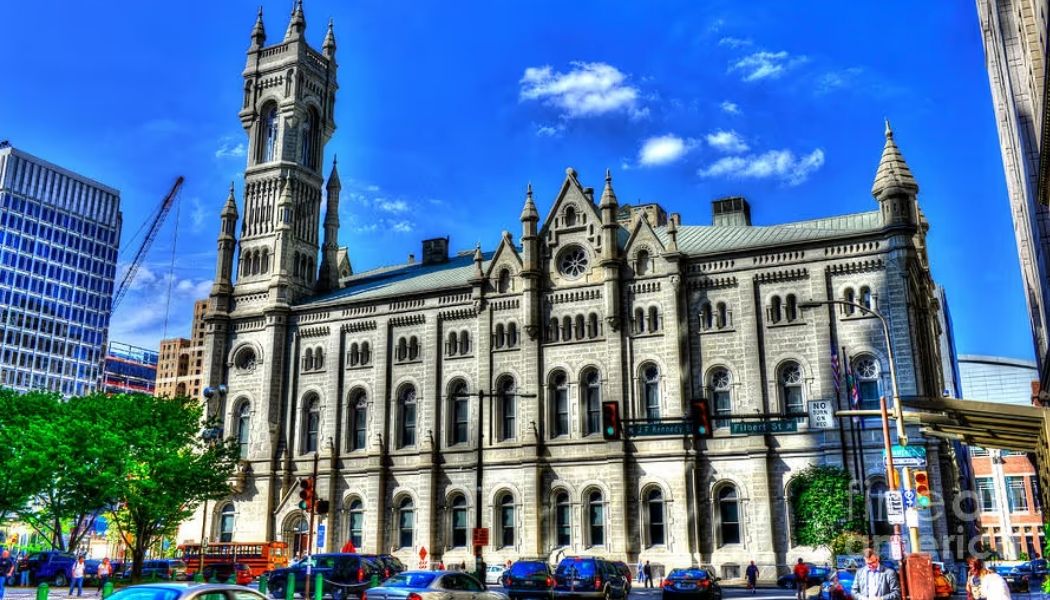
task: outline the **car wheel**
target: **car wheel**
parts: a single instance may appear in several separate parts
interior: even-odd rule
[[[606,589],[603,595],[603,600],[611,600],[610,594],[608,589]]]
[[[271,583],[270,588],[269,587],[271,597],[279,599],[285,596],[283,583]]]
[[[65,575],[61,573],[55,576],[54,582],[56,587],[65,587],[69,583]]]

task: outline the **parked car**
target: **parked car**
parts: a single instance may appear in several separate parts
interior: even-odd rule
[[[625,562],[621,561],[613,561],[613,565],[617,568],[621,575],[625,576],[626,582],[627,592],[630,593],[633,584],[632,579],[632,573],[629,566]]]
[[[503,587],[508,588],[506,592],[511,600],[517,600],[525,598],[538,598],[546,600],[552,599],[554,583],[553,573],[546,561],[516,561],[503,575]]]
[[[1048,563],[1047,559],[1035,559],[1011,567],[1008,571],[1000,573],[1008,583],[1011,591],[1024,593],[1029,591],[1031,586],[1031,582],[1041,582],[1048,574]]]
[[[249,565],[241,563],[229,563],[225,564],[216,564],[206,565],[201,572],[205,581],[212,582],[227,582],[231,577],[235,577],[236,584],[241,585],[247,585],[253,581],[255,577]]]
[[[323,595],[338,600],[354,597],[360,597],[370,584],[373,573],[382,579],[382,567],[374,555],[343,553],[313,554],[313,566],[311,570],[311,576],[321,572],[324,582]],[[289,573],[295,573],[295,591],[302,594],[305,590],[306,570],[306,561],[300,561],[291,566],[271,571],[268,578],[270,594],[274,598],[284,598]]]
[[[625,599],[627,595],[627,580],[610,561],[594,557],[566,557],[561,560],[554,574],[554,598],[569,600],[589,599],[594,600]]]
[[[143,562],[141,574],[143,579],[155,578],[166,581],[184,581],[188,580],[186,563],[182,560],[178,559],[151,559]],[[124,574],[128,577],[131,577],[131,566],[130,563]]]
[[[806,563],[809,568],[809,574],[807,580],[808,587],[819,586],[831,575],[832,571],[831,567],[819,567],[811,563]],[[795,579],[794,572],[778,577],[777,583],[778,587],[786,589],[795,589]]]
[[[226,584],[211,584],[187,582],[181,583],[169,583],[136,585],[125,587],[114,592],[109,598],[113,600],[195,600],[223,598],[235,598],[239,600],[266,600],[265,596],[253,589],[241,586]]]
[[[852,596],[851,591],[856,571],[852,569],[837,569],[831,573],[821,585],[821,600],[852,600]]]
[[[503,575],[506,569],[501,565],[489,565],[486,567],[485,578],[485,585],[502,586],[503,582]]]
[[[397,557],[390,554],[379,554],[374,557],[374,561],[380,566],[381,570],[379,577],[381,582],[382,581],[398,573],[405,571],[406,567]]]
[[[76,560],[72,554],[58,551],[47,551],[30,554],[19,563],[19,570],[29,570],[30,584],[35,585],[46,582],[61,588],[68,585],[71,569]]]
[[[662,600],[722,600],[722,591],[718,583],[718,578],[713,576],[708,570],[699,568],[688,568],[686,569],[674,569],[664,576],[662,587]]]
[[[378,587],[369,588],[360,600],[509,600],[506,594],[487,590],[483,584],[470,574],[451,571],[422,571],[417,570],[403,572],[393,576]]]

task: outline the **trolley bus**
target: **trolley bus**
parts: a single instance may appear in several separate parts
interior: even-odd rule
[[[226,576],[223,579],[236,572],[237,583],[245,583],[270,570],[286,567],[288,563],[287,543],[274,541],[272,542],[225,542],[209,543],[205,548],[203,564],[206,571]],[[191,579],[201,568],[200,543],[191,543],[178,546],[187,567],[187,574]],[[242,564],[246,567],[236,567]]]

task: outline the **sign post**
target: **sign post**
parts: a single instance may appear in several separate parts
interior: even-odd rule
[[[811,400],[808,404],[809,426],[810,430],[817,429],[835,429],[833,403],[828,400]]]
[[[428,554],[425,546],[421,546],[419,553],[419,569],[427,569],[427,563],[426,558]]]
[[[892,535],[890,543],[890,557],[894,560],[899,561],[903,559],[902,539],[900,535]]]
[[[895,468],[906,467],[925,468],[927,464],[926,455],[926,448],[921,446],[908,446],[894,445],[892,448],[892,461]],[[887,452],[883,449],[883,461],[886,462]]]
[[[887,490],[884,495],[886,505],[887,521],[891,524],[905,524],[905,512],[904,501],[901,492],[897,490]]]

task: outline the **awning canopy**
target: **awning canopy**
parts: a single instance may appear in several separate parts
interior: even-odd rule
[[[906,421],[919,422],[924,434],[959,441],[968,445],[1031,452],[1045,452],[1047,443],[1047,420],[1050,410],[1035,407],[945,398],[902,398],[903,408],[918,412],[906,412]]]

